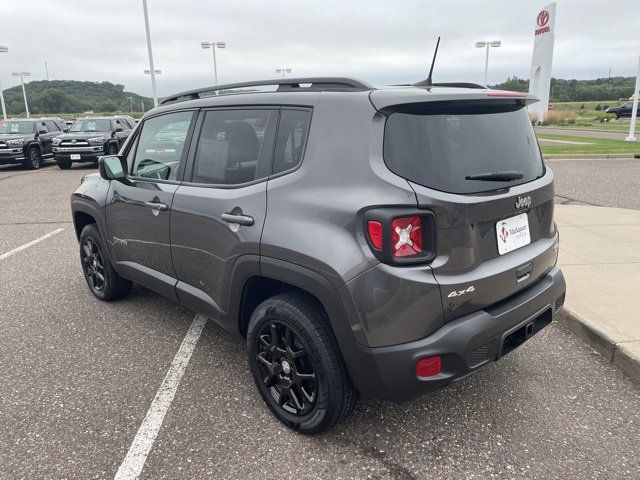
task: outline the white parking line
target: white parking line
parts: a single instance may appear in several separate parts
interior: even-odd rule
[[[179,384],[207,320],[204,316],[196,315],[177,353],[174,358],[166,375],[134,439],[124,460],[115,475],[114,480],[133,480],[138,478],[141,472],[161,426],[166,413],[172,402]]]
[[[7,258],[31,246],[41,242],[46,239],[59,233],[65,230],[65,228],[59,228],[34,240],[27,243],[12,250],[0,255],[0,261]]]

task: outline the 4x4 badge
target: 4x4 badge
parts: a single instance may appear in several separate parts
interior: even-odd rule
[[[516,200],[515,207],[515,208],[519,209],[524,208],[529,208],[531,205],[531,197],[529,196],[524,197],[518,196]]]

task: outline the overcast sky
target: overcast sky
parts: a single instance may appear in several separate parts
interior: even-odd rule
[[[227,50],[218,50],[219,81],[224,82],[273,78],[275,67],[291,67],[293,76],[355,76],[376,84],[413,82],[424,78],[437,35],[443,36],[433,80],[483,82],[484,52],[473,47],[474,40],[501,39],[502,47],[490,51],[489,83],[498,82],[513,74],[528,79],[536,13],[549,2],[526,0],[407,0],[400,2],[388,0],[148,0],[154,59],[162,74],[158,76],[158,96],[214,83],[211,51],[199,47],[202,40],[227,41]],[[18,84],[11,71],[31,71],[31,79],[46,79],[44,61],[48,62],[50,78],[101,81],[125,84],[126,89],[150,96],[150,80],[142,71],[148,67],[142,0],[3,0],[0,45],[9,47],[9,53],[0,54],[0,80],[5,88]],[[553,75],[559,78],[587,79],[607,76],[610,68],[614,76],[634,76],[640,52],[640,0],[558,0]]]

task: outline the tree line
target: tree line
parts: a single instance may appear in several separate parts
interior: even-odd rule
[[[553,78],[551,80],[550,101],[555,102],[605,101],[616,101],[622,98],[628,99],[633,93],[635,82],[635,77],[608,77],[591,80],[577,80],[573,79],[569,80]],[[493,88],[514,91],[528,91],[529,87],[529,80],[521,79],[515,76],[508,78],[505,82],[491,86]]]
[[[30,81],[26,86],[30,112],[37,114],[60,114],[64,113],[75,114],[89,111],[109,113],[118,112],[141,112],[149,109],[153,106],[152,99],[124,90],[124,85],[107,82],[99,82],[64,80]],[[611,77],[592,80],[570,80],[551,78],[551,102],[610,101],[616,101],[621,98],[627,98],[632,95],[635,82],[635,77]],[[8,115],[19,115],[25,112],[21,86],[16,86],[3,91]],[[492,88],[516,91],[528,91],[530,81],[513,76],[501,83],[492,86]]]
[[[30,113],[36,114],[80,113],[88,111],[111,113],[118,111],[125,112],[139,112],[150,109],[153,105],[152,99],[134,93],[125,91],[124,85],[107,82],[74,81],[70,80],[57,80],[49,81],[44,80],[30,82],[25,85]],[[19,115],[25,112],[22,90],[21,86],[16,86],[3,91],[8,115]]]

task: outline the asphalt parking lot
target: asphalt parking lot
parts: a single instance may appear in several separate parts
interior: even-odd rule
[[[611,207],[633,209],[640,209],[640,197],[638,193],[638,180],[640,176],[640,163],[638,159],[629,158],[627,159],[609,159],[605,160],[591,159],[560,159],[547,161],[555,175],[556,202],[563,204],[604,206]]]
[[[207,322],[143,468],[141,478],[392,479],[451,478],[640,478],[640,388],[556,323],[501,360],[447,388],[408,404],[391,404],[361,397],[353,417],[326,434],[308,438],[285,429],[267,410],[254,387],[245,359],[244,341]],[[194,318],[193,313],[137,286],[126,299],[109,304],[96,301],[87,289],[79,267],[78,247],[70,220],[69,195],[84,174],[95,171],[93,167],[75,167],[65,172],[52,165],[32,173],[13,167],[0,167],[0,368],[0,478],[114,478]],[[551,162],[557,177],[558,202],[612,203],[623,208],[640,208],[629,188],[639,177],[635,161],[608,160],[606,164],[596,161]],[[59,229],[64,230],[3,258],[6,253]],[[601,174],[592,187],[584,186],[596,169]]]

